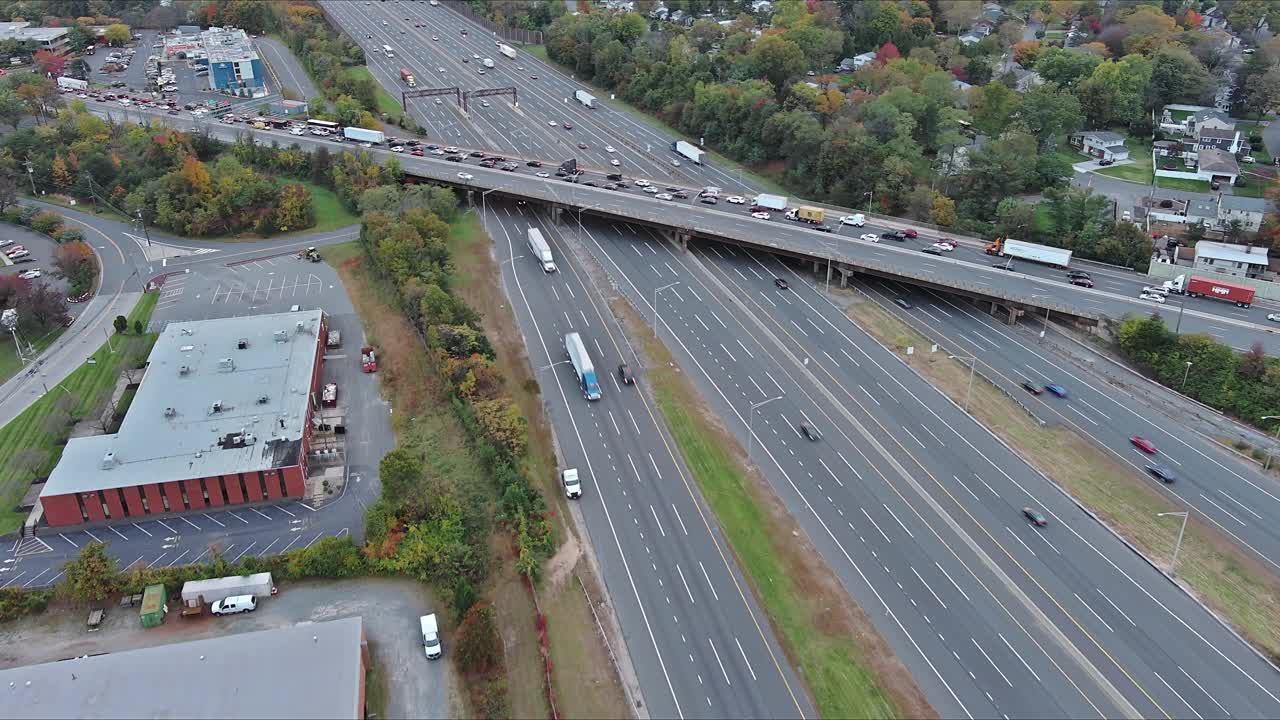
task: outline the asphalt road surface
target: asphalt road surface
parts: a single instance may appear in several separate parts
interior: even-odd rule
[[[625,337],[589,278],[569,256],[558,257],[559,273],[544,274],[525,244],[528,221],[523,215],[494,208],[485,221],[494,238],[505,288],[512,303],[558,437],[563,466],[578,468],[584,488],[583,515],[621,623],[624,638],[642,683],[650,717],[795,717],[815,714],[744,581],[672,441],[639,388],[621,384],[616,369],[621,362],[639,366]],[[564,351],[564,334],[578,331],[595,362],[604,397],[599,402],[587,402]]]
[[[1270,716],[1280,711],[1279,674],[1206,611],[1075,505],[962,411],[845,318],[841,311],[774,257],[721,245],[699,246],[689,255],[674,252],[640,227],[585,221],[582,243],[601,259],[617,286],[650,318],[656,293],[662,334],[686,368],[759,463],[854,596],[868,610],[943,716]],[[1042,529],[1027,524],[1020,511],[1028,505],[1041,511],[1050,523]],[[544,225],[560,258],[565,253],[566,234]],[[801,420],[820,431],[821,441],[809,441],[798,431]],[[790,278],[790,290],[775,287],[777,277]]]
[[[137,563],[153,568],[204,561],[215,549],[232,562],[248,555],[274,554],[312,544],[323,537],[347,535],[363,538],[363,510],[379,496],[378,461],[395,444],[389,427],[389,409],[379,396],[377,376],[361,373],[352,347],[359,348],[364,331],[332,269],[287,256],[300,248],[354,239],[355,229],[265,241],[228,244],[177,239],[152,231],[150,244],[134,225],[58,207],[59,212],[86,231],[86,240],[95,245],[103,267],[103,291],[61,340],[42,354],[41,375],[16,377],[2,388],[11,392],[0,403],[6,422],[43,394],[44,382],[51,388],[103,343],[112,318],[127,311],[141,294],[121,288],[137,288],[153,278],[162,278],[161,297],[152,320],[153,331],[169,322],[287,311],[293,304],[323,308],[344,338],[344,348],[327,353],[322,373],[325,382],[338,382],[347,425],[346,487],[338,497],[230,508],[59,531],[46,527],[34,537],[15,540],[0,551],[0,587],[41,587],[60,581],[62,564],[88,542],[103,541],[124,568]]]

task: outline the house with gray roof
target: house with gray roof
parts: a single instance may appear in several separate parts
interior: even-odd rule
[[[1195,245],[1194,270],[1198,272],[1249,278],[1257,278],[1268,269],[1269,262],[1267,248],[1256,248],[1252,246],[1221,243],[1202,240]]]
[[[1129,160],[1129,152],[1126,146],[1124,137],[1117,133],[1109,131],[1085,131],[1073,133],[1069,136],[1069,144],[1073,147],[1090,156],[1103,160]]]
[[[1246,231],[1255,232],[1259,230],[1268,209],[1267,200],[1260,198],[1255,198],[1233,195],[1222,195],[1219,202],[1218,213],[1218,221],[1224,229],[1231,221],[1239,221]]]

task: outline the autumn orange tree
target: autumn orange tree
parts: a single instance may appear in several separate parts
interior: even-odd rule
[[[97,262],[90,247],[82,241],[63,243],[57,247],[54,254],[54,265],[57,276],[67,280],[70,286],[68,294],[72,296],[80,295],[91,290],[97,275]]]

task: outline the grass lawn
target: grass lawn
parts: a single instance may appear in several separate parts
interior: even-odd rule
[[[358,79],[368,79],[378,88],[377,103],[378,111],[387,115],[387,122],[393,124],[397,122],[402,112],[402,106],[400,101],[384,90],[380,84],[375,80],[366,66],[354,66],[346,70],[350,75]]]
[[[1241,187],[1238,186],[1232,187],[1232,194],[1238,196],[1256,198],[1263,198],[1266,185],[1262,179],[1251,177],[1248,180],[1248,185]]]
[[[1052,234],[1055,230],[1055,224],[1051,216],[1050,210],[1046,204],[1039,203],[1034,206],[1034,225],[1037,232],[1041,234]]]
[[[1160,188],[1186,191],[1193,192],[1207,193],[1211,191],[1210,183],[1206,181],[1180,178],[1174,178],[1160,177],[1156,179],[1156,186]]]
[[[893,654],[861,611],[830,576],[830,568],[795,539],[793,518],[781,507],[763,480],[748,472],[742,448],[721,428],[717,428],[692,385],[674,363],[674,359],[629,305],[615,300],[614,312],[624,319],[631,335],[639,339],[648,357],[647,377],[672,435],[790,659],[809,688],[819,716],[871,718],[919,717],[933,714],[917,688],[888,669]]]
[[[30,485],[33,475],[29,468],[35,466],[35,476],[46,476],[60,459],[62,446],[57,435],[48,432],[49,417],[67,412],[71,418],[84,417],[96,411],[101,394],[110,390],[118,379],[122,361],[129,355],[139,353],[145,358],[158,335],[148,334],[143,336],[114,336],[109,346],[105,344],[92,356],[94,362],[83,365],[44,395],[0,431],[0,466],[9,471],[0,474],[0,535],[13,532],[20,528],[27,515],[12,510]],[[146,293],[128,316],[130,328],[137,319],[146,327],[159,296],[155,293]],[[25,461],[26,449],[39,456],[30,458],[30,465]]]
[[[12,344],[12,336],[9,335],[0,340],[0,383],[5,382],[19,372],[21,366],[15,348]],[[66,329],[58,327],[31,342],[35,349],[36,356],[54,342]]]
[[[1149,479],[1139,475],[1076,433],[1061,427],[1040,427],[992,385],[980,379],[973,384],[970,408],[976,419],[1005,439],[1022,457],[1077,498],[1146,555],[1163,564],[1169,559],[1181,525],[1177,518],[1156,518],[1157,513],[1183,510],[1154,488]],[[1193,518],[1186,530],[1177,569],[1179,578],[1258,647],[1272,657],[1280,656],[1280,625],[1273,621],[1280,609],[1280,582],[1213,529]],[[940,353],[905,355],[905,346],[925,347],[931,342],[871,302],[861,302],[849,311],[856,322],[891,348],[951,398],[962,403],[969,384],[969,367]]]
[[[1152,157],[1152,147],[1149,140],[1140,140],[1126,135],[1125,143],[1129,153],[1131,164],[1102,168],[1096,171],[1099,174],[1133,182],[1150,184],[1153,178]]]
[[[357,224],[361,221],[358,216],[351,213],[343,206],[333,191],[308,181],[299,183],[305,186],[311,195],[315,222],[315,226],[306,232],[323,232]]]
[[[639,122],[672,139],[683,139],[692,140],[686,134],[671,127],[647,112],[631,105],[620,98],[609,99],[610,91],[578,79],[577,82],[589,87],[595,95]],[[759,185],[767,192],[784,195],[794,194],[775,179],[740,164],[708,148],[704,148],[717,166],[731,173],[740,174],[743,178]],[[521,48],[530,54],[555,66],[567,73],[572,72],[548,59],[544,47],[531,45]]]

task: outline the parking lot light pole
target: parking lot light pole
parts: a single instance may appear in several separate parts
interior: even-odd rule
[[[1189,511],[1183,511],[1179,512],[1167,512],[1157,513],[1156,517],[1175,516],[1182,516],[1182,523],[1175,545],[1170,566],[1170,575],[1176,575],[1176,564],[1189,516]]]
[[[748,462],[750,462],[753,445],[754,434],[753,431],[753,420],[756,410],[773,401],[781,399],[783,396],[779,395],[751,405],[749,410],[748,423],[749,444],[748,449]]]
[[[1180,386],[1180,391],[1184,390],[1189,374],[1189,369],[1194,364],[1190,361],[1184,361],[1185,367],[1183,380]]]
[[[653,305],[655,313],[654,326],[656,336],[659,331],[660,323],[659,308],[657,303],[658,299],[658,294],[662,291],[676,286],[681,283],[678,281],[655,289],[653,295]]]
[[[1264,472],[1268,471],[1274,455],[1274,447],[1268,454],[1267,460],[1264,466]],[[1260,418],[1262,420],[1280,420],[1280,416],[1274,415],[1267,415]],[[1280,442],[1280,424],[1277,424],[1277,426],[1275,438],[1276,442]]]

